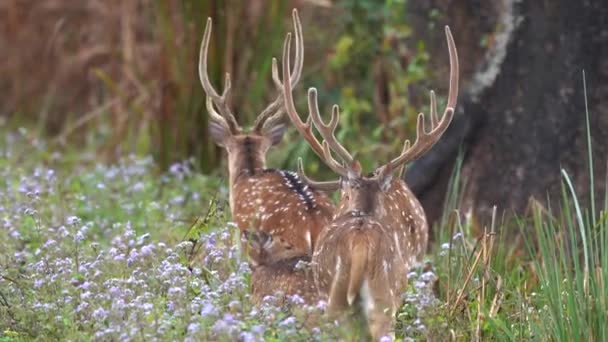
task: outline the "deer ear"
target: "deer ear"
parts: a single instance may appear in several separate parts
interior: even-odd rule
[[[259,241],[262,248],[263,249],[269,249],[273,242],[273,236],[263,231],[259,231],[258,234]]]
[[[264,125],[261,133],[271,141],[272,146],[278,145],[281,141],[283,136],[287,129],[287,124],[283,123],[275,123],[277,124]],[[272,122],[267,122],[270,123]]]
[[[383,192],[388,191],[388,190],[390,187],[393,177],[392,173],[388,173],[383,177],[379,179],[380,185],[380,187]]]
[[[380,170],[378,178],[379,186],[382,192],[387,191],[390,187],[393,178],[393,174],[392,169],[391,167],[387,165]]]
[[[209,129],[209,133],[216,144],[220,146],[226,146],[228,140],[232,135],[229,128],[225,122],[218,121],[214,120],[210,120],[208,128]]]
[[[244,242],[248,242],[246,243],[253,244],[254,242],[254,236],[255,232],[252,230],[244,230],[242,231],[241,240]]]
[[[348,167],[347,176],[347,177],[349,180],[358,178],[361,174],[362,167],[359,161],[354,161],[354,162],[349,169]]]
[[[265,249],[269,248],[274,240],[271,235],[263,231],[258,231],[249,229],[243,231],[244,237],[251,247],[258,250]]]

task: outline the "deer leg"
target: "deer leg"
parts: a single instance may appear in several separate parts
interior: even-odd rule
[[[335,275],[333,280],[328,299],[328,304],[327,311],[329,315],[333,316],[339,313],[343,313],[349,309],[349,306],[347,300],[347,291],[348,281],[347,276],[341,268],[341,264],[338,263]]]
[[[370,285],[369,298],[369,304],[364,307],[367,319],[368,327],[373,340],[377,341],[385,335],[395,340],[395,316],[398,305],[395,305],[396,299],[389,283],[389,280],[386,274],[381,274],[371,280]]]

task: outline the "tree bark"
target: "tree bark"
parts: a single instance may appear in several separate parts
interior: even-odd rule
[[[472,212],[483,222],[487,222],[495,205],[508,215],[524,213],[531,196],[545,205],[559,203],[561,169],[565,169],[573,180],[579,199],[589,205],[590,181],[582,71],[585,70],[591,132],[596,200],[598,205],[603,205],[608,153],[608,109],[601,104],[608,97],[608,1],[597,0],[581,1],[559,0],[552,1],[508,0],[485,2],[474,0],[412,2],[412,15],[421,19],[412,19],[416,32],[442,43],[429,46],[433,57],[445,52],[445,43],[440,39],[441,29],[429,30],[423,12],[437,7],[446,15],[439,21],[450,25],[458,48],[461,66],[461,90],[455,120],[440,142],[408,170],[405,179],[420,198],[432,222],[440,216],[449,177],[460,146],[465,150],[462,172],[463,189],[461,209]],[[485,42],[488,47],[480,50],[480,42]]]

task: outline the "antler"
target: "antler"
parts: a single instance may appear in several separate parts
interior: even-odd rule
[[[335,105],[332,111],[332,118],[328,125],[324,124],[319,113],[317,99],[317,92],[315,88],[309,89],[308,97],[309,115],[305,123],[302,121],[295,107],[292,91],[292,84],[290,78],[286,78],[282,84],[283,94],[285,101],[285,105],[288,116],[301,136],[305,139],[314,152],[334,171],[343,176],[347,176],[349,171],[359,173],[360,169],[359,165],[352,157],[344,147],[338,143],[334,135],[334,131],[339,121],[339,108]],[[288,34],[284,43],[282,67],[283,75],[289,75],[291,42],[291,34]],[[313,122],[319,131],[324,140],[322,145],[314,134],[312,128]],[[346,163],[346,167],[334,159],[331,154],[330,148],[334,150],[342,160]]]
[[[281,119],[285,109],[285,98],[283,92],[283,85],[279,76],[277,62],[276,58],[272,58],[272,77],[275,85],[279,93],[274,101],[264,109],[255,121],[253,130],[260,133],[266,122],[273,122],[279,119]],[[294,9],[292,13],[292,17],[295,33],[295,43],[296,47],[294,67],[293,73],[288,71],[283,73],[283,77],[286,78],[285,75],[289,75],[289,80],[294,87],[297,84],[300,78],[303,65],[304,53],[304,49],[302,28],[297,9]]]
[[[337,190],[340,186],[340,180],[328,181],[314,181],[307,177],[305,173],[303,165],[302,158],[298,158],[298,167],[297,172],[300,178],[302,178],[307,184],[316,189],[324,191],[333,191]]]
[[[449,27],[446,25],[445,30],[449,52],[450,70],[450,76],[449,93],[446,108],[440,122],[437,116],[437,112],[435,95],[433,91],[430,92],[430,102],[431,130],[427,133],[425,129],[425,118],[423,113],[419,114],[417,120],[417,135],[413,146],[409,147],[410,142],[406,139],[402,154],[396,158],[389,162],[391,169],[395,169],[401,165],[410,162],[426,152],[435,144],[446,130],[452,120],[457,100],[458,88],[458,75],[459,71],[457,51]]]
[[[300,134],[308,143],[315,153],[322,159],[324,158],[323,148],[321,144],[313,134],[310,115],[305,124],[300,118],[300,116],[297,112],[293,99],[291,79],[286,77],[282,84],[283,96],[285,100],[285,105],[288,116],[295,127]],[[288,33],[285,40],[283,50],[282,71],[283,75],[289,75],[290,64],[291,34]]]
[[[230,93],[231,85],[230,74],[226,72],[225,77],[224,89],[221,96],[220,96],[211,83],[207,71],[207,60],[209,44],[212,28],[212,19],[208,18],[200,50],[199,61],[199,74],[200,80],[207,97],[206,106],[212,119],[225,122],[228,126],[233,134],[237,134],[241,130],[234,116],[230,110],[226,102]],[[219,114],[214,110],[214,105],[219,110]]]
[[[323,138],[323,160],[330,168],[340,175],[345,177],[352,173],[359,175],[361,171],[359,163],[353,159],[352,155],[336,140],[334,132],[339,122],[340,113],[337,105],[332,106],[332,115],[329,123],[325,124],[322,119],[318,108],[317,93],[316,88],[310,88],[308,92],[308,99],[309,115],[312,119],[313,123]],[[334,151],[338,156],[343,161],[344,165],[333,158],[331,151]]]

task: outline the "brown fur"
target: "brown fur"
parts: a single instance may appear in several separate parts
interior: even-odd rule
[[[343,186],[340,203],[336,211],[336,215],[349,211],[360,210],[364,212],[373,212],[377,220],[387,226],[389,232],[393,232],[390,237],[395,238],[399,248],[396,252],[400,253],[404,264],[411,266],[426,250],[428,239],[428,225],[423,207],[405,183],[400,178],[395,178],[390,181],[390,186],[386,191],[382,191],[375,186],[375,181],[365,182],[365,187],[354,188],[347,185]]]
[[[331,219],[333,212],[333,205],[326,194],[308,187],[307,193],[314,205],[302,199],[300,194],[292,189],[280,171],[274,170],[260,170],[253,174],[243,175],[237,179],[231,190],[233,219],[241,231],[248,229],[260,230],[268,233],[274,237],[283,239],[293,247],[296,251],[307,255],[311,255],[321,230]]]
[[[294,173],[290,173],[286,171],[266,169],[265,156],[271,145],[270,139],[262,135],[252,133],[248,134],[231,135],[225,131],[225,136],[221,138],[221,145],[225,147],[228,153],[228,162],[230,181],[230,205],[233,219],[241,232],[247,229],[264,231],[277,238],[281,238],[292,246],[294,250],[304,255],[311,255],[321,229],[330,221],[334,211],[334,207],[326,194],[310,187]]]
[[[336,216],[331,225],[321,233],[313,258],[313,272],[316,284],[321,294],[328,294],[328,314],[337,314],[354,310],[363,313],[373,340],[377,340],[383,336],[394,334],[395,314],[401,304],[400,295],[406,284],[406,276],[409,269],[426,248],[428,228],[422,207],[400,179],[384,180],[382,176],[370,176],[343,182],[341,199]],[[389,182],[386,189],[381,189],[384,181]]]
[[[312,189],[293,172],[266,170],[265,155],[272,146],[279,145],[287,128],[285,120],[285,101],[283,93],[279,92],[276,97],[257,117],[250,131],[242,130],[228,104],[231,93],[231,82],[230,75],[226,74],[223,91],[216,91],[207,72],[207,61],[212,29],[212,21],[209,17],[206,24],[199,56],[199,77],[206,96],[206,106],[209,116],[208,130],[215,143],[227,150],[230,188],[230,206],[233,218],[242,233],[247,228],[266,232],[273,236],[281,238],[303,255],[311,255],[319,232],[333,217],[333,206],[325,194]],[[296,85],[300,78],[303,65],[303,41],[301,25],[296,9],[293,13],[296,51],[294,68],[282,74]],[[272,64],[272,76],[275,84],[280,85],[276,60]]]
[[[312,273],[308,265],[311,256],[302,254],[296,251],[286,242],[280,238],[276,238],[262,231],[245,231],[244,234],[247,240],[252,263],[252,274],[251,278],[252,294],[252,302],[259,305],[265,296],[276,295],[279,291],[286,295],[299,295],[307,304],[316,304],[319,300]]]
[[[347,299],[348,305],[352,305],[360,290],[364,280],[368,262],[369,252],[373,252],[369,248],[374,246],[374,243],[368,240],[364,234],[358,239],[352,242],[352,244],[350,276],[347,293]]]

